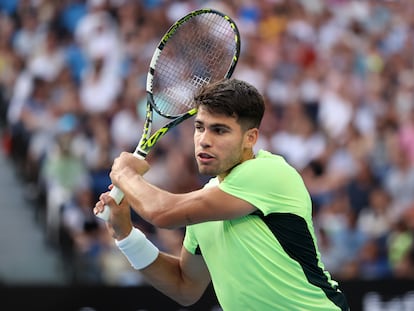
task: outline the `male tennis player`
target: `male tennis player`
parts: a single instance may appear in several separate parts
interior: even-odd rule
[[[207,185],[199,190],[183,194],[169,193],[147,182],[142,175],[150,168],[147,162],[136,158],[130,153],[122,153],[114,162],[110,176],[113,184],[121,189],[125,196],[119,207],[107,193],[102,194],[94,209],[95,213],[102,212],[105,203],[112,207],[108,227],[120,249],[135,269],[139,270],[153,286],[182,305],[195,304],[212,280],[218,300],[223,310],[246,310],[263,311],[286,310],[349,310],[346,299],[321,262],[311,218],[311,200],[300,175],[280,156],[262,150],[254,155],[253,148],[258,138],[260,123],[264,113],[264,99],[252,85],[236,79],[230,79],[207,85],[195,98],[198,112],[195,118],[194,142],[196,159],[200,173],[213,176]],[[180,258],[159,251],[140,231],[132,226],[129,205],[145,219],[156,226],[166,228],[187,227]]]

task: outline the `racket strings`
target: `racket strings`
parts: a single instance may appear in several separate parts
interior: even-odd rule
[[[193,96],[202,86],[225,77],[237,52],[236,36],[231,23],[218,14],[209,13],[196,15],[180,26],[166,42],[154,67],[153,91],[154,105],[161,115],[174,117],[182,114],[193,108]]]

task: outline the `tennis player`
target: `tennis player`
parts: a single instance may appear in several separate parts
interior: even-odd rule
[[[230,79],[207,85],[195,98],[198,111],[194,123],[195,156],[200,173],[213,177],[202,189],[184,194],[169,193],[147,182],[143,176],[149,168],[149,163],[125,152],[115,159],[110,176],[113,184],[121,189],[125,196],[121,204],[117,205],[107,192],[101,195],[94,209],[95,213],[101,212],[107,203],[111,208],[111,215],[107,225],[117,245],[135,269],[139,270],[154,287],[182,305],[193,305],[202,295],[211,281],[220,304],[224,311],[243,310],[265,311],[286,310],[349,310],[345,297],[321,261],[311,217],[312,211],[310,196],[298,172],[280,156],[263,150],[255,154],[253,148],[259,136],[259,126],[264,113],[264,102],[262,97],[252,85],[236,79]],[[144,219],[156,226],[164,228],[187,227],[180,258],[159,251],[138,229],[133,228],[130,216],[130,206]]]

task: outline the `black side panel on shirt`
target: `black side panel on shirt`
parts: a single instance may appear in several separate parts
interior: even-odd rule
[[[287,213],[273,213],[266,216],[259,215],[272,232],[283,248],[286,253],[294,260],[300,264],[305,274],[308,282],[320,288],[325,292],[326,296],[340,308],[345,311],[349,309],[345,296],[328,282],[328,278],[323,271],[318,265],[318,261],[313,239],[303,218],[293,214]]]

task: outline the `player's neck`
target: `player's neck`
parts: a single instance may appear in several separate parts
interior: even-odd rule
[[[240,162],[234,166],[224,174],[218,175],[219,182],[222,182],[227,175],[236,167],[242,163],[248,160],[254,159],[255,157],[255,155],[252,149],[246,149],[243,154]]]

